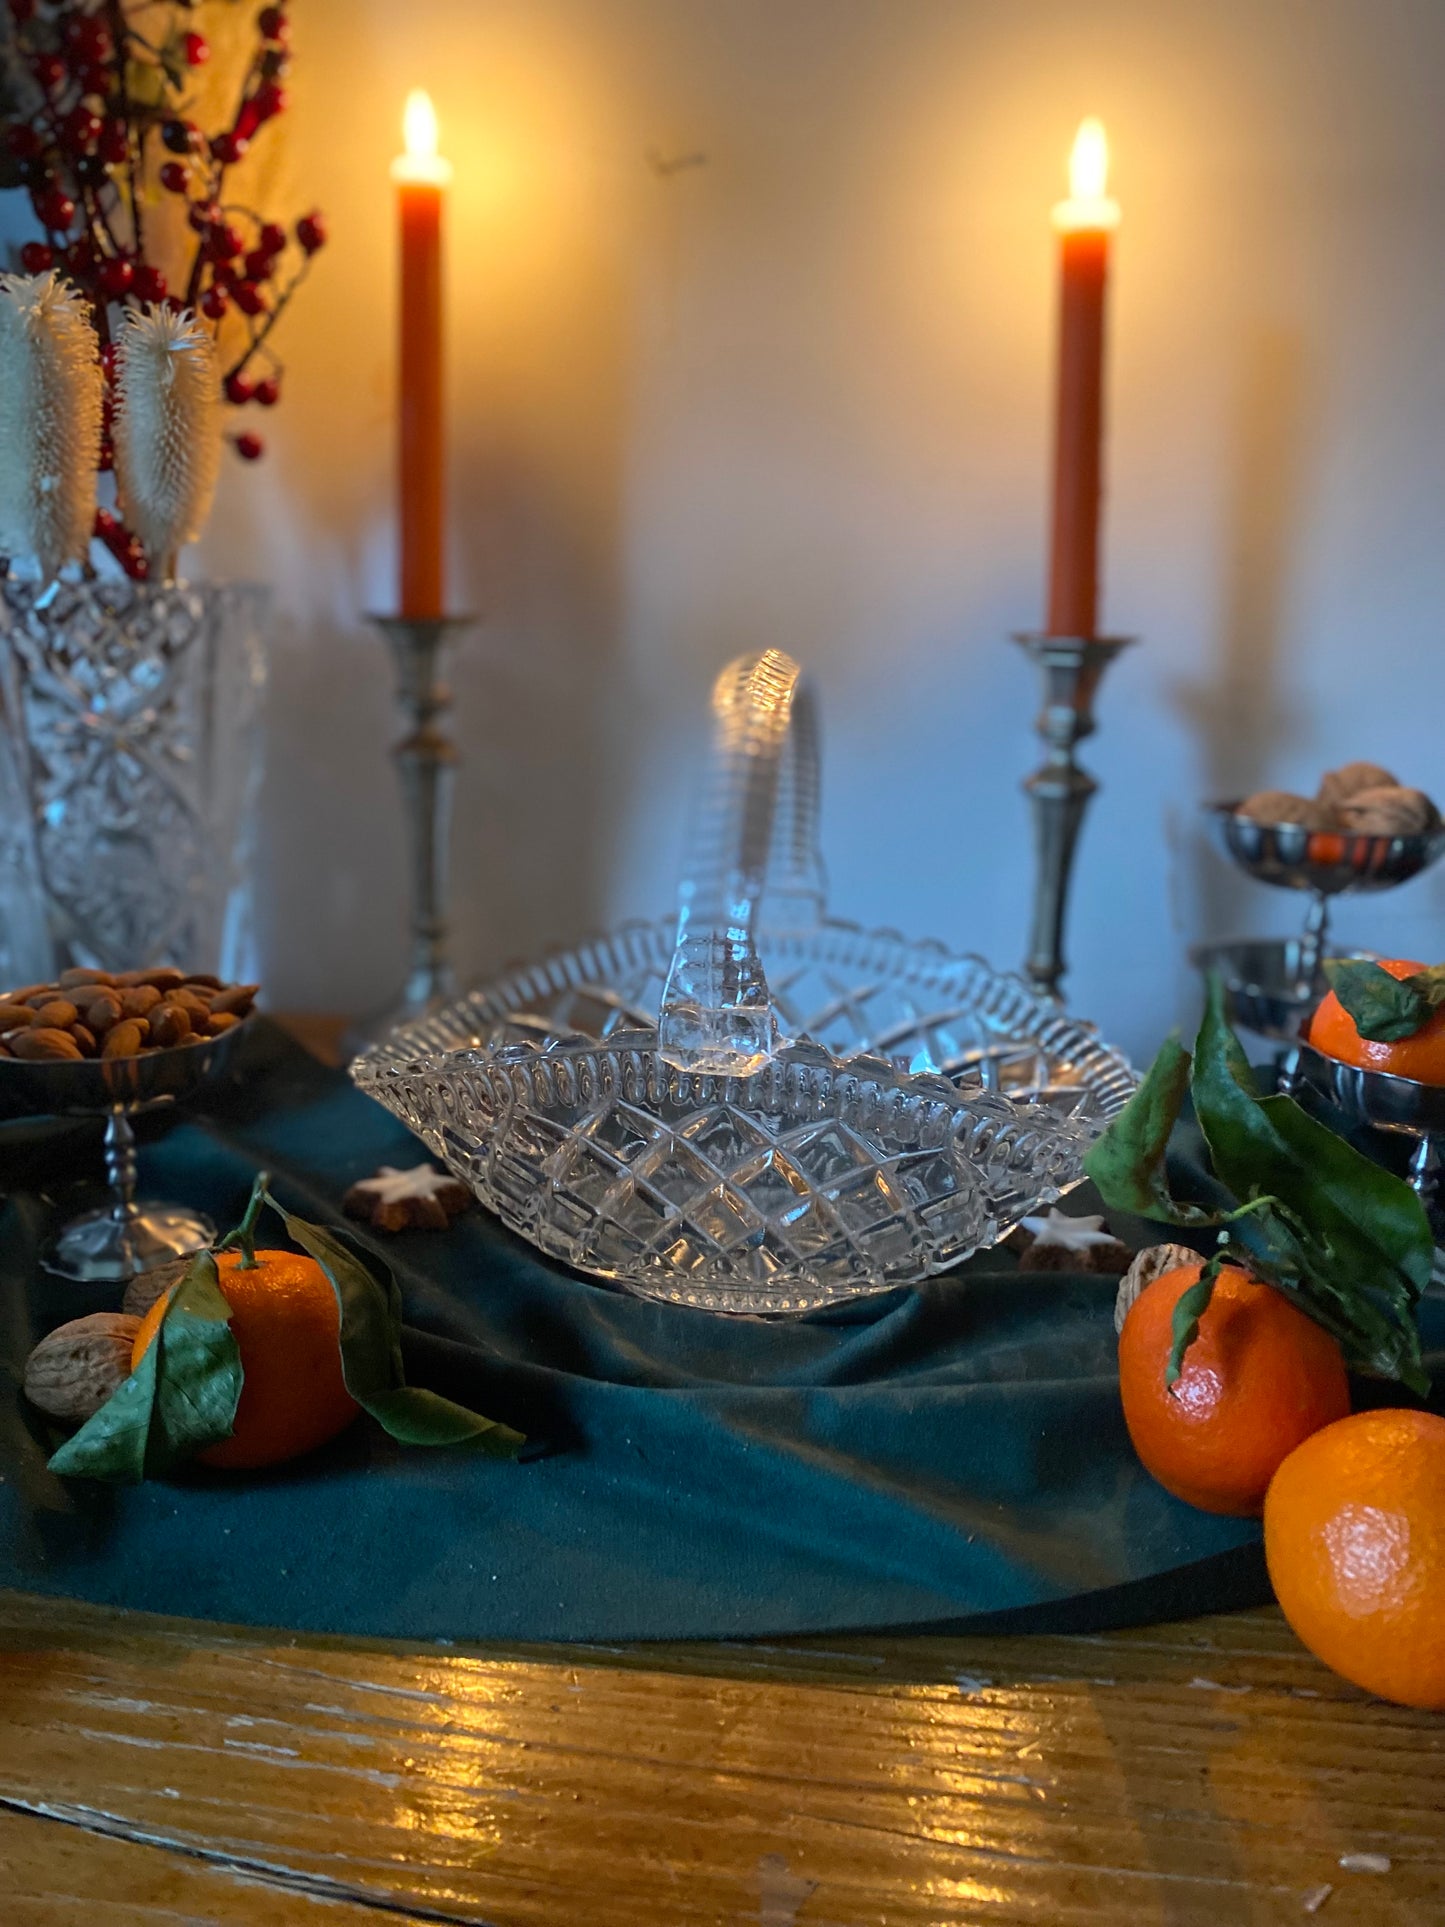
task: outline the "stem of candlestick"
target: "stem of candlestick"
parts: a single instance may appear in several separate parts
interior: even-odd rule
[[[1036,871],[1029,950],[1025,968],[1032,983],[1057,999],[1066,967],[1064,937],[1072,865],[1086,807],[1099,785],[1074,759],[1075,744],[1095,730],[1093,702],[1105,669],[1133,638],[1077,638],[1023,632],[1013,638],[1043,671],[1045,695],[1035,728],[1049,749],[1045,762],[1023,785],[1032,802],[1036,850]]]
[[[455,994],[456,982],[449,949],[448,890],[452,793],[456,759],[455,746],[438,722],[452,699],[439,674],[442,651],[451,635],[476,621],[472,616],[431,617],[371,616],[391,647],[396,673],[397,698],[406,732],[394,748],[406,815],[411,887],[411,945],[407,979],[399,1002],[386,1021],[401,1022],[443,1002]]]

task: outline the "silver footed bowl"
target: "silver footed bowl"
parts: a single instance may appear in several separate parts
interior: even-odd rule
[[[41,1258],[47,1269],[73,1280],[122,1284],[135,1275],[212,1243],[217,1229],[204,1214],[168,1200],[137,1200],[136,1142],[129,1118],[139,1112],[192,1100],[223,1075],[252,1019],[249,1015],[217,1037],[135,1057],[39,1061],[0,1059],[0,1119],[40,1116],[104,1116],[104,1155],[110,1202],[67,1223]]]
[[[1445,824],[1416,835],[1393,836],[1314,830],[1298,824],[1268,825],[1239,814],[1239,799],[1207,806],[1225,851],[1249,876],[1273,885],[1326,895],[1387,889],[1409,881],[1445,853]]]
[[[749,1076],[685,1071],[659,1053],[657,1017],[676,951],[676,921],[633,925],[510,975],[400,1029],[351,1065],[356,1084],[389,1108],[512,1229],[560,1261],[668,1302],[730,1312],[793,1313],[925,1278],[996,1241],[1023,1217],[1080,1183],[1086,1150],[1137,1087],[1133,1068],[1089,1026],[977,958],[824,919],[809,930],[759,934],[757,944],[780,1031],[792,1040]]]

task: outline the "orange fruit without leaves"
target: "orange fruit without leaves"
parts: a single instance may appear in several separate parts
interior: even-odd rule
[[[1445,1085],[1445,1007],[1437,1011],[1413,1035],[1392,1041],[1371,1041],[1361,1037],[1352,1018],[1331,990],[1319,1004],[1310,1022],[1309,1043],[1318,1051],[1349,1065],[1405,1077],[1424,1084]],[[1395,959],[1381,961],[1381,967],[1397,979],[1405,979],[1426,968],[1418,962]]]
[[[1413,1707],[1445,1711],[1445,1419],[1421,1411],[1379,1410],[1351,1416],[1316,1433],[1285,1460],[1270,1487],[1264,1511],[1265,1550],[1271,1581],[1285,1617],[1301,1641],[1332,1670],[1378,1696]]]
[[[1125,1419],[1135,1450],[1148,1471],[1172,1494],[1206,1511],[1257,1516],[1272,1476],[1285,1458],[1311,1434],[1350,1412],[1349,1387],[1344,1359],[1337,1341],[1271,1287],[1258,1282],[1237,1266],[1222,1267],[1175,1386],[1165,1384],[1175,1304],[1200,1275],[1202,1264],[1191,1264],[1163,1274],[1143,1291],[1126,1316],[1119,1344],[1118,1365]]]
[[[244,1376],[232,1436],[200,1451],[196,1457],[207,1465],[240,1470],[274,1465],[313,1450],[337,1435],[360,1410],[345,1387],[339,1347],[340,1316],[333,1288],[319,1265],[308,1257],[277,1250],[257,1250],[255,1268],[243,1268],[239,1251],[223,1251],[216,1256],[219,1288],[233,1311],[229,1326],[238,1348]],[[132,1370],[153,1342],[172,1293],[166,1292],[147,1313],[133,1343]]]

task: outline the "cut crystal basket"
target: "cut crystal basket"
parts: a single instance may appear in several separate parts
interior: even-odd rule
[[[817,841],[818,739],[810,693],[788,657],[773,651],[732,664],[714,689],[715,743],[676,919],[631,926],[512,974],[398,1030],[351,1065],[353,1080],[402,1119],[508,1226],[558,1260],[666,1302],[752,1314],[796,1312],[921,1279],[963,1259],[1081,1181],[1084,1153],[1138,1084],[1128,1060],[1047,999],[975,958],[827,919]]]

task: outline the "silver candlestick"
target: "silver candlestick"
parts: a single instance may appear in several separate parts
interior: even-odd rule
[[[1087,804],[1099,785],[1074,759],[1075,744],[1095,730],[1093,702],[1105,669],[1134,638],[1071,638],[1028,632],[1013,637],[1044,673],[1045,697],[1035,728],[1048,747],[1048,758],[1023,785],[1032,800],[1036,849],[1036,872],[1027,973],[1033,983],[1056,998],[1066,967],[1063,946],[1069,884],[1077,841]]]
[[[373,615],[369,618],[386,638],[394,659],[398,702],[407,731],[392,751],[398,767],[406,815],[411,888],[411,945],[408,972],[400,1001],[374,1031],[418,1015],[454,996],[457,984],[449,953],[448,896],[451,812],[456,758],[455,745],[437,721],[450,705],[452,695],[439,676],[442,651],[452,634],[475,623],[472,616],[418,617]]]

